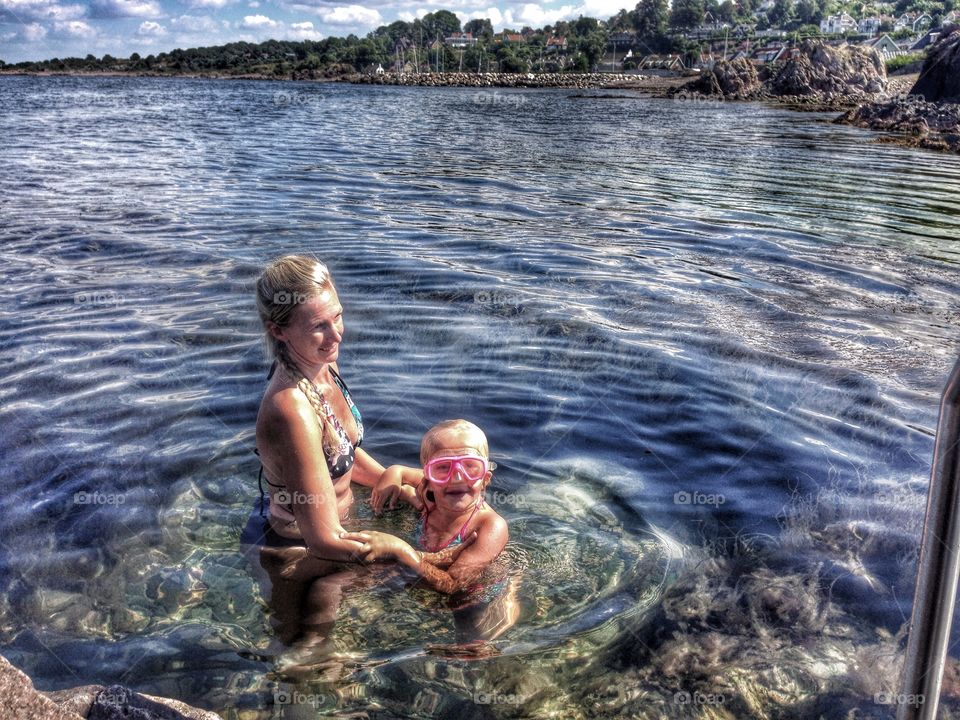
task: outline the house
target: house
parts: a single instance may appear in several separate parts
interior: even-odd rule
[[[821,32],[825,34],[843,34],[849,32],[854,32],[858,30],[858,23],[848,13],[845,12],[830,16],[821,20],[820,27]]]
[[[770,63],[785,59],[789,52],[789,48],[785,45],[771,45],[756,49],[752,54],[751,59],[758,63]]]
[[[546,48],[547,52],[562,52],[567,50],[567,41],[565,37],[554,37],[549,38],[546,44]]]
[[[754,27],[750,25],[746,24],[738,24],[733,30],[733,35],[743,37],[748,37],[752,36],[754,31]]]
[[[636,33],[631,31],[621,31],[610,34],[610,41],[614,47],[630,47],[636,40]]]
[[[937,41],[941,34],[939,31],[931,31],[923,35],[923,36],[909,47],[909,51],[916,51],[923,50],[932,45]]]
[[[512,44],[519,44],[524,42],[524,39],[522,35],[517,33],[508,33],[504,31],[494,37],[499,42],[507,45]]]
[[[930,15],[923,13],[913,21],[912,28],[914,32],[922,32],[929,28],[932,23],[932,19]]]
[[[861,46],[874,49],[878,51],[883,59],[887,60],[902,54],[901,50],[893,40],[887,34],[881,36],[872,38],[861,44]]]
[[[455,32],[444,40],[445,44],[453,48],[465,48],[475,45],[479,42],[479,38],[475,38],[471,33],[463,33]]]
[[[912,29],[916,15],[905,13],[896,20],[894,27],[895,30]]]
[[[644,57],[639,66],[640,69],[652,69],[683,70],[684,66],[679,55],[660,55],[652,54]]]
[[[869,37],[875,36],[879,31],[881,20],[878,16],[862,18],[858,24],[858,32]]]
[[[954,10],[949,13],[943,18],[943,25],[960,25],[960,10]]]

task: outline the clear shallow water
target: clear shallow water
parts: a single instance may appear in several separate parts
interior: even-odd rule
[[[566,91],[528,91],[515,102],[476,102],[476,91],[174,80],[10,78],[0,80],[0,213],[5,298],[1,326],[4,514],[0,515],[0,650],[44,688],[117,681],[240,717],[277,716],[284,691],[295,702],[285,712],[395,716],[683,717],[723,710],[736,716],[893,715],[875,696],[896,673],[894,636],[908,615],[939,392],[958,350],[960,159],[875,144],[870,133],[756,105],[696,107],[666,101],[574,98]],[[257,496],[252,428],[266,371],[252,299],[252,283],[265,261],[291,250],[314,252],[332,266],[348,315],[341,365],[365,418],[368,448],[381,462],[412,461],[421,431],[440,418],[466,415],[484,426],[499,464],[490,497],[510,522],[520,618],[487,660],[451,659],[430,649],[454,640],[449,612],[400,584],[353,593],[340,609],[333,661],[294,676],[237,539]],[[409,517],[386,521],[401,532]]]

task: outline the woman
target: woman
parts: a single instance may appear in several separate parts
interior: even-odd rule
[[[358,580],[355,563],[363,561],[362,542],[345,538],[343,525],[354,503],[351,482],[373,487],[385,469],[359,446],[363,438],[362,419],[336,363],[344,331],[343,310],[328,269],[316,259],[302,256],[285,256],[269,265],[257,281],[257,304],[271,354],[276,360],[257,418],[256,443],[271,496],[266,521],[254,517],[244,534],[243,543],[260,547],[260,563],[271,575],[271,602],[279,625],[277,634],[285,644],[315,645],[329,634],[345,586]],[[304,550],[323,562],[311,564],[311,578],[288,572],[292,564],[303,557]],[[459,552],[426,553],[423,560],[441,567],[449,565]],[[401,491],[415,502],[415,488],[405,484]]]

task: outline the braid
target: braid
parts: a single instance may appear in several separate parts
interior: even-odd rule
[[[324,409],[322,401],[322,396],[315,384],[305,377],[296,364],[288,355],[285,343],[280,342],[278,345],[276,354],[278,361],[291,378],[296,382],[298,388],[304,393],[314,410],[320,426],[322,435],[321,439],[324,452],[330,452],[338,443],[336,430]]]

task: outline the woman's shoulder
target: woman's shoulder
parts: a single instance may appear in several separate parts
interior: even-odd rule
[[[314,411],[307,397],[296,386],[269,387],[262,400],[257,419],[258,430],[265,431],[287,427],[301,424],[314,417]]]

